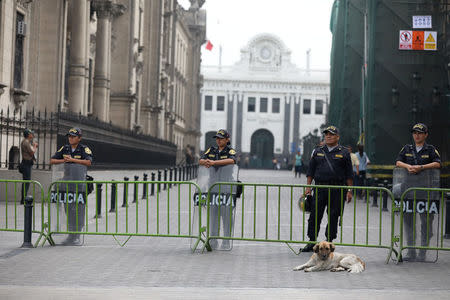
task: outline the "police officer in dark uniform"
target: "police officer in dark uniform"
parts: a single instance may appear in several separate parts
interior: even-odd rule
[[[314,179],[316,185],[341,185],[353,186],[353,173],[350,155],[349,151],[338,144],[339,138],[339,130],[334,126],[328,126],[323,132],[325,135],[325,145],[316,148],[313,152],[310,162],[307,174],[307,184],[310,185]],[[308,236],[311,241],[316,241],[319,231],[322,218],[326,207],[330,218],[330,222],[327,226],[325,233],[328,241],[331,241],[337,237],[337,230],[340,214],[344,207],[341,208],[341,189],[330,189],[330,199],[328,199],[328,189],[323,189],[317,188],[317,212],[316,209],[316,203],[313,203],[308,223]],[[347,203],[351,201],[353,192],[349,189],[344,193]],[[311,252],[315,243],[310,243],[301,250],[303,252]],[[311,194],[311,188],[306,188],[305,193],[307,195]],[[328,202],[330,202],[330,206],[328,208]],[[317,228],[314,226],[317,222]]]
[[[407,169],[410,174],[417,174],[426,169],[441,168],[441,160],[438,150],[433,146],[426,143],[426,139],[428,136],[428,129],[426,125],[422,123],[416,123],[411,130],[414,144],[406,144],[401,150],[396,160],[396,166],[398,167]],[[421,246],[427,246],[432,235],[432,226],[427,226],[427,213],[420,213],[421,225]],[[404,213],[404,221],[406,237],[408,245],[414,245],[413,236],[413,213]],[[422,261],[425,260],[426,250],[422,249],[419,251],[419,255],[417,258],[415,249],[409,247],[407,256],[402,259],[411,261],[418,260]],[[429,221],[432,225],[434,218],[434,214],[429,214]],[[428,241],[427,238],[427,228],[428,230]]]
[[[61,147],[51,158],[50,163],[53,164],[60,164],[64,163],[69,164],[79,164],[87,167],[92,165],[92,151],[85,145],[81,144],[82,132],[80,128],[71,128],[67,135],[69,143]],[[72,204],[68,199],[65,205],[66,205],[65,212],[68,211],[68,231],[81,231],[84,223],[85,203],[81,204],[75,199]],[[70,234],[67,239],[62,243],[65,245],[80,245],[79,234]],[[79,178],[71,180],[86,180],[85,168],[84,173],[76,175]],[[79,187],[74,189],[81,193],[84,186],[77,186]],[[78,215],[78,221],[75,219]],[[68,191],[74,193],[76,191]],[[69,190],[71,185],[69,184]]]
[[[68,136],[69,143],[61,147],[52,157],[50,163],[52,164],[71,163],[75,163],[87,166],[91,166],[92,162],[92,151],[85,145],[81,144],[82,133],[81,129],[77,128],[71,128],[66,136]]]
[[[203,165],[208,168],[212,166],[221,166],[228,165],[236,163],[236,151],[230,147],[230,136],[228,132],[223,129],[219,129],[214,137],[216,140],[217,147],[210,147],[202,156],[199,162],[200,165]]]
[[[230,147],[230,134],[225,130],[220,128],[214,136],[217,146],[215,147],[211,147],[204,153],[198,163],[208,168],[213,167],[217,168],[223,166],[236,164],[236,151]],[[224,236],[231,236],[230,228],[231,228],[234,221],[232,216],[231,219],[232,223],[230,227],[230,217],[231,210],[227,208],[221,208],[219,213],[219,206],[215,205],[210,205],[210,216],[211,233],[214,237],[220,233],[218,231],[220,219],[222,217]],[[229,249],[230,245],[229,240],[222,240],[222,249]],[[213,249],[217,248],[217,240],[214,239],[209,242]]]

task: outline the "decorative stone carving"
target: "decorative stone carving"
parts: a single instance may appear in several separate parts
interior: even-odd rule
[[[20,110],[20,109],[23,105],[28,99],[30,94],[30,92],[24,90],[18,89],[14,89],[11,91],[13,98],[15,107],[14,110],[15,113]]]
[[[21,7],[26,10],[28,9],[29,5],[29,4],[33,2],[33,0],[17,0],[17,5]]]

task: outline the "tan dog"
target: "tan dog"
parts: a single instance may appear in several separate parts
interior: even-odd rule
[[[344,271],[346,270],[351,273],[359,273],[365,270],[365,264],[360,258],[353,254],[345,254],[334,252],[335,248],[334,244],[326,241],[323,241],[315,245],[313,249],[315,253],[311,257],[309,261],[302,265],[296,267],[293,271],[303,270],[306,272],[310,272],[328,270],[332,272]]]

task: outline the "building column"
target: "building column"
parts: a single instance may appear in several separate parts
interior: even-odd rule
[[[86,73],[86,47],[88,40],[86,33],[87,31],[86,15],[88,2],[85,0],[72,0],[71,19],[71,33],[70,56],[70,70],[68,82],[69,86],[69,109],[71,112],[84,114],[86,112],[83,111],[85,98],[86,80],[85,81]]]
[[[290,95],[286,95],[285,98],[285,108],[284,121],[283,148],[283,155],[285,155],[289,154],[289,143],[290,127],[291,107],[291,101],[292,103]]]
[[[94,2],[94,7],[97,13],[96,51],[95,56],[94,90],[93,115],[102,121],[109,122],[110,118],[109,112],[110,108],[109,102],[110,98],[110,73],[109,75],[110,66],[111,38],[110,40],[111,32],[112,2],[108,0],[102,1],[98,0]]]
[[[236,134],[236,150],[240,152],[242,152],[242,138],[243,126],[242,128],[243,123],[242,121],[238,121],[237,123],[235,136]],[[243,120],[243,112],[244,96],[243,92],[242,94],[236,93],[235,95],[237,103],[237,114],[236,119],[239,120]]]

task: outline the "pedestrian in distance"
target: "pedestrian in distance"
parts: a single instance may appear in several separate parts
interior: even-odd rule
[[[354,185],[356,185],[355,181],[356,182],[359,175],[359,166],[360,164],[356,154],[352,152],[352,147],[353,146],[349,145],[347,147],[350,153],[351,163],[352,163],[353,177],[353,181]]]
[[[224,166],[236,164],[236,152],[230,145],[230,134],[225,130],[220,128],[214,136],[217,146],[210,147],[202,156],[198,163],[207,168],[213,167],[217,169]],[[210,215],[211,235],[215,236],[219,235],[219,228],[220,218],[222,220],[224,236],[231,237],[232,227],[234,222],[233,215],[234,207],[231,208],[226,206],[220,208],[221,205],[210,205]],[[229,240],[222,240],[222,249],[227,249],[231,246]],[[217,248],[217,239],[212,239],[209,244],[213,249]],[[231,225],[230,222],[230,213],[231,217]]]
[[[38,147],[38,143],[34,139],[34,132],[29,129],[25,129],[23,132],[23,139],[21,143],[21,148],[22,160],[19,166],[19,172],[22,173],[22,180],[31,180],[32,167],[36,159],[35,157],[35,153]],[[23,204],[29,188],[30,183],[22,183],[22,193],[21,204]]]
[[[323,132],[325,135],[325,145],[315,149],[311,158],[307,174],[307,184],[311,186],[313,179],[316,185],[335,185],[352,187],[353,183],[353,176],[351,160],[349,151],[338,143],[340,138],[338,128],[334,126],[328,126]],[[321,221],[326,207],[329,217],[329,222],[325,231],[326,238],[330,242],[337,237],[337,230],[339,218],[343,212],[345,199],[341,199],[341,189],[330,189],[330,200],[328,197],[329,193],[327,188],[317,188],[317,195],[313,196],[313,201],[308,223],[308,229],[307,234],[311,243],[308,244],[300,251],[305,252],[312,252],[316,240],[319,233]],[[352,198],[352,192],[350,188],[343,194],[348,204]],[[305,188],[305,195],[311,195],[311,188]]]
[[[295,174],[295,178],[296,178],[298,174],[299,179],[301,176],[302,160],[302,156],[300,152],[301,151],[297,151],[296,156],[295,154],[294,168]]]
[[[432,145],[425,143],[428,136],[428,129],[426,125],[422,123],[418,123],[413,126],[411,130],[414,143],[405,145],[401,150],[396,159],[396,166],[407,170],[409,174],[418,174],[424,170],[437,168],[438,170],[441,166],[441,159],[438,150]],[[429,246],[429,241],[433,235],[431,223],[432,225],[434,218],[434,214],[428,214],[429,223],[427,223],[427,213],[420,213],[421,227],[421,246]],[[406,239],[408,245],[414,245],[415,228],[413,226],[414,213],[404,213],[404,224]],[[408,248],[408,254],[402,259],[406,261],[424,261],[426,257],[426,249],[420,249],[418,257],[414,248]]]
[[[87,166],[88,167],[92,165],[93,155],[89,147],[81,143],[82,135],[81,129],[77,128],[71,128],[67,134],[68,140],[68,144],[63,146],[51,157],[50,164],[55,165],[60,164],[64,164],[65,179],[69,180],[86,181]],[[68,232],[76,231],[78,232],[83,229],[85,212],[86,199],[83,198],[82,202],[79,201],[79,195],[86,197],[85,184],[67,184],[69,191],[65,191],[65,192],[74,194],[74,202],[64,199],[65,212],[68,213]],[[63,243],[65,245],[79,245],[81,244],[79,232],[74,234],[70,234]],[[66,184],[61,184],[60,194],[62,189],[66,188]],[[70,179],[67,175],[66,172],[70,173]],[[85,166],[83,167],[76,167],[76,165]]]
[[[359,176],[355,177],[357,178],[357,182],[353,182],[355,186],[366,186],[366,176],[367,166],[371,163],[367,155],[364,151],[364,147],[361,143],[357,145],[358,151],[356,154],[357,159],[358,157],[359,165]],[[359,196],[364,196],[364,190],[356,190],[356,194]]]

